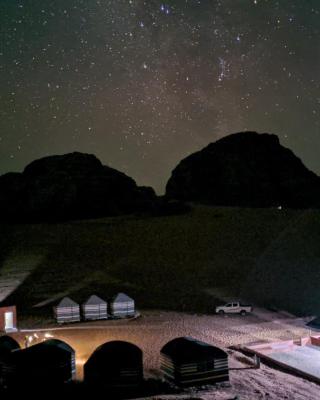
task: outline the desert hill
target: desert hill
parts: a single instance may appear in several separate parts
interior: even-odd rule
[[[114,169],[103,165],[94,155],[79,153],[71,153],[63,155],[50,156],[34,161],[27,166],[22,173],[9,173],[0,177],[0,220],[31,221],[45,221],[73,219],[126,214],[139,211],[148,211],[153,208],[156,198],[153,188],[138,187],[133,179]]]
[[[166,196],[170,198],[207,204],[227,206],[267,207],[283,205],[287,207],[298,208],[320,207],[320,178],[306,168],[298,157],[290,150],[281,145],[277,136],[269,134],[259,134],[255,132],[243,132],[230,135],[210,144],[200,151],[192,154],[181,161],[173,171],[166,188]]]
[[[8,173],[0,176],[0,221],[15,222],[43,222],[62,221],[139,213],[158,215],[180,214],[190,210],[183,202],[191,202],[223,206],[252,207],[274,207],[281,206],[295,208],[320,208],[320,178],[304,166],[300,159],[295,156],[292,151],[280,145],[278,137],[274,135],[251,132],[243,132],[227,136],[182,160],[174,170],[167,184],[165,197],[158,197],[151,187],[139,187],[132,178],[108,166],[104,166],[94,155],[77,153],[44,157],[27,165],[22,173]]]

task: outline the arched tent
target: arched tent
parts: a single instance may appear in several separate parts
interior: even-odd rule
[[[16,340],[11,337],[7,335],[2,335],[4,336],[0,336],[0,358],[1,356],[1,355],[11,353],[12,351],[20,349],[20,345],[19,344]]]
[[[68,297],[64,297],[60,302],[54,309],[55,317],[57,322],[60,323],[76,322],[80,321],[80,308],[79,304],[78,304]]]
[[[115,317],[125,317],[134,316],[135,314],[135,304],[134,300],[127,295],[123,293],[119,293],[111,300],[110,305],[110,310],[111,314]]]
[[[82,310],[83,318],[86,320],[93,320],[106,319],[108,318],[107,311],[107,302],[103,300],[99,297],[95,295],[93,295],[89,297],[89,298],[86,302],[82,304]]]
[[[5,386],[10,378],[10,374],[12,373],[13,368],[12,359],[11,355],[13,351],[20,351],[20,346],[18,342],[10,336],[5,335],[0,337],[0,387]]]
[[[94,386],[107,386],[120,388],[133,387],[139,386],[143,380],[143,355],[141,349],[133,344],[122,341],[112,341],[102,345],[96,349],[85,364],[84,367],[84,378],[85,382]]]
[[[12,357],[14,368],[14,374],[11,381],[13,385],[20,383],[26,386],[31,387],[37,385],[47,385],[48,388],[71,381],[74,377],[75,373],[75,352],[71,346],[61,340],[55,339],[50,339],[22,350],[16,351],[12,353]]]
[[[187,386],[200,385],[224,381],[228,381],[228,356],[226,352],[216,347],[189,337],[181,337],[168,342],[161,350],[161,369],[164,375],[165,379],[171,381],[180,386]]]

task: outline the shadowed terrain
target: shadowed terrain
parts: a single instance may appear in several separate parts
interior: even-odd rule
[[[51,308],[59,298],[67,294],[78,301],[83,301],[92,293],[108,298],[119,291],[124,291],[135,298],[138,308],[151,308],[197,312],[212,312],[220,293],[254,299],[259,303],[269,302],[274,306],[298,312],[317,312],[314,296],[318,293],[317,265],[315,257],[318,253],[320,225],[320,211],[304,211],[269,209],[219,208],[197,206],[189,214],[168,217],[146,218],[131,216],[59,224],[11,225],[8,240],[10,247],[2,261],[1,269],[13,259],[19,259],[21,270],[27,266],[31,256],[38,262],[25,280],[5,302],[17,304],[20,315],[37,318],[52,315]],[[307,273],[297,275],[303,262],[311,257],[313,261]],[[312,293],[297,298],[297,294],[305,290],[306,281]],[[307,240],[302,239],[305,232]]]

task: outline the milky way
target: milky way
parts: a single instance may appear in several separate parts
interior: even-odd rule
[[[293,150],[309,167],[319,173],[320,126],[320,0],[175,0],[165,2],[134,0],[52,0],[30,1],[2,0],[0,6],[0,173],[20,170],[31,160],[50,154],[64,153],[76,150],[95,154],[105,163],[121,170],[136,179],[139,184],[152,185],[160,193],[173,168],[181,158],[217,139],[230,133],[245,130],[277,133],[282,143]]]

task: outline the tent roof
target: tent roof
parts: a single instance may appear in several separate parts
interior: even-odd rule
[[[63,341],[58,339],[53,338],[51,339],[45,340],[45,341],[41,343],[44,347],[57,347],[70,352],[75,352],[75,350],[67,343]]]
[[[162,353],[171,357],[177,361],[182,363],[189,362],[194,362],[208,360],[214,358],[225,358],[228,356],[226,352],[216,347],[204,342],[195,339],[190,337],[180,337],[173,340],[169,342],[161,349],[161,353]]]
[[[129,297],[129,296],[124,293],[118,293],[117,295],[113,297],[112,301],[115,302],[126,302],[133,301],[133,299]]]
[[[110,341],[99,346],[92,354],[88,360],[86,364],[87,366],[91,365],[101,365],[102,368],[105,368],[109,364],[114,366],[119,365],[130,365],[134,364],[138,362],[142,362],[142,350],[137,346],[131,343],[123,341]]]
[[[84,301],[84,305],[91,305],[106,304],[106,301],[105,301],[99,297],[95,295],[93,295],[89,297],[85,303]]]
[[[34,365],[40,361],[44,363],[44,365],[50,365],[50,360],[55,359],[69,359],[71,353],[75,353],[71,346],[64,342],[60,340],[55,339],[51,339],[46,341],[33,345],[27,348],[21,350],[17,352],[13,352],[12,354],[15,360],[21,362],[32,365]]]
[[[10,353],[12,351],[18,349],[20,349],[20,345],[19,344],[16,340],[11,337],[7,335],[5,335],[0,337],[0,354]]]
[[[58,307],[69,307],[78,306],[78,304],[74,301],[68,297],[64,297],[59,303],[57,306]]]

